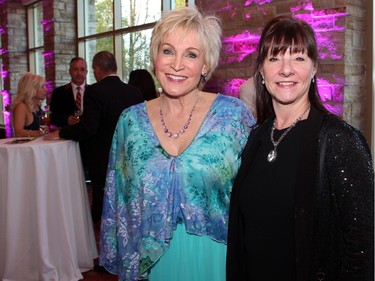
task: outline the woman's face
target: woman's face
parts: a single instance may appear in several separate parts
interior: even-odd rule
[[[47,88],[46,87],[45,83],[43,82],[41,86],[37,92],[35,96],[36,99],[38,100],[42,100],[46,99]]]
[[[306,52],[302,53],[290,53],[290,48],[283,54],[279,53],[276,57],[269,54],[266,58],[261,71],[266,86],[268,91],[271,95],[274,103],[286,104],[303,103],[308,100],[308,92],[312,78],[313,78],[316,72],[316,67],[312,60],[308,57]]]
[[[176,29],[171,33],[167,34],[161,42],[155,62],[155,74],[165,94],[176,97],[183,96],[192,92],[198,89],[197,87],[200,81],[201,74],[206,73],[206,68],[204,60],[204,50],[201,43],[199,41],[197,35],[191,32],[185,36],[185,35],[182,29]]]

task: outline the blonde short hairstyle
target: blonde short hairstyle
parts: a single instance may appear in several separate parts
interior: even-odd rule
[[[220,57],[220,53],[222,45],[221,40],[222,31],[220,19],[213,15],[204,15],[198,11],[196,7],[181,7],[174,10],[166,12],[162,17],[160,21],[156,23],[152,33],[151,45],[150,47],[152,66],[152,71],[155,73],[154,65],[158,54],[159,48],[166,35],[169,34],[178,28],[183,29],[185,33],[195,32],[204,49],[204,59],[207,69],[207,74],[206,79],[209,79],[216,68]],[[201,78],[202,83],[201,88],[205,84]]]
[[[33,109],[33,101],[32,99],[39,91],[45,84],[45,80],[42,76],[29,72],[27,72],[22,75],[18,83],[17,95],[16,96],[13,102],[12,107],[14,108],[17,104],[22,103],[22,102],[26,104],[28,108],[32,113]]]

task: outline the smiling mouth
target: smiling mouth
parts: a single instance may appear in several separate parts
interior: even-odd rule
[[[277,84],[284,86],[291,86],[296,84],[296,82],[278,82]]]
[[[178,76],[170,74],[166,74],[167,77],[173,80],[180,81],[188,79],[186,78],[188,77],[182,76]]]

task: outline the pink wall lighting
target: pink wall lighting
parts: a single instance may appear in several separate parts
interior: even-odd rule
[[[3,113],[4,121],[5,125],[6,137],[12,137],[13,133],[11,123],[11,112],[8,110],[3,110],[2,113]],[[11,103],[10,93],[8,91],[4,90],[0,92],[2,93],[1,94],[3,99],[4,108],[8,109]]]
[[[290,8],[291,14],[295,17],[306,21],[312,26],[315,32],[319,51],[320,64],[334,64],[334,61],[342,60],[344,56],[344,49],[345,45],[343,33],[345,32],[345,18],[347,15],[346,9],[342,8],[321,10],[314,10],[312,1],[306,0],[302,0],[295,6]],[[233,67],[237,67],[237,64],[242,63],[252,54],[256,51],[260,37],[260,33],[255,33],[249,30],[244,30],[239,34],[223,38],[223,54],[220,64],[220,68]],[[320,94],[325,105],[331,112],[339,116],[343,115],[344,88],[345,82],[344,73],[341,77],[339,74],[329,78],[329,80],[320,78],[317,81]],[[235,79],[226,80],[223,87],[224,92],[228,95],[238,97],[238,90],[241,84],[247,80],[243,78],[233,78]],[[272,0],[249,0],[244,3],[245,8],[254,3],[260,5],[272,2]],[[255,63],[253,58],[246,61],[247,64]],[[248,19],[253,16],[249,13],[243,15]],[[255,11],[259,13],[260,9]]]

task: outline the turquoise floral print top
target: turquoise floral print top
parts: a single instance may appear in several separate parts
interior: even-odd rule
[[[156,262],[169,247],[169,242],[178,223],[183,223],[188,233],[207,236],[218,242],[226,244],[230,195],[233,181],[240,164],[240,156],[255,120],[243,102],[236,98],[218,94],[192,143],[179,156],[171,156],[161,146],[148,117],[145,102],[126,109],[120,117],[114,134],[108,167],[101,230],[100,251],[100,264],[111,272],[119,275],[119,280],[136,280]]]

